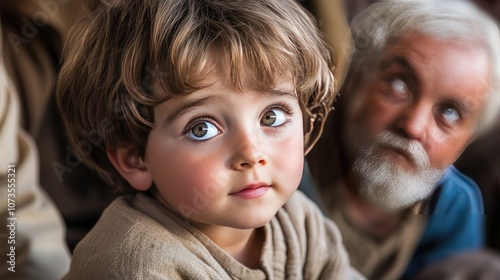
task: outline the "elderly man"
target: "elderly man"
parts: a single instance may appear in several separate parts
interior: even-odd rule
[[[499,107],[499,62],[500,40],[496,24],[465,1],[383,1],[370,6],[354,18],[352,28],[355,50],[347,77],[330,124],[325,130],[325,135],[308,157],[311,172],[318,185],[325,211],[333,218],[340,228],[353,265],[370,279],[395,279],[412,277],[427,266],[457,253],[480,248],[484,241],[483,207],[481,196],[476,184],[451,166],[463,150],[480,132],[488,126]]]

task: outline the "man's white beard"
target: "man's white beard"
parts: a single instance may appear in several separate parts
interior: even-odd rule
[[[349,156],[354,160],[351,170],[354,177],[358,185],[357,192],[365,199],[381,207],[391,210],[399,210],[407,208],[411,206],[415,203],[426,198],[432,191],[444,172],[444,169],[431,168],[429,162],[427,154],[419,142],[409,140],[401,137],[389,132],[382,133],[375,141],[359,141],[359,137],[353,139],[353,135],[347,132],[347,148]],[[406,170],[396,162],[392,162],[389,157],[382,155],[379,150],[381,146],[390,148],[394,148],[406,154],[413,162],[417,168],[413,172]]]

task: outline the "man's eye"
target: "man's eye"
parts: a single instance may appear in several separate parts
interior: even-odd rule
[[[391,87],[394,91],[396,93],[399,95],[406,94],[407,90],[406,84],[400,79],[394,79],[391,83]]]
[[[459,118],[460,116],[458,112],[454,109],[450,107],[446,107],[441,110],[442,115],[443,115],[447,122],[452,123],[456,122]]]
[[[195,123],[188,132],[188,137],[194,140],[200,141],[207,140],[219,134],[220,133],[218,129],[211,123],[207,121],[202,121]]]
[[[264,126],[271,126],[273,127],[281,125],[286,122],[286,115],[282,110],[278,109],[271,109],[267,111],[266,111],[264,115],[262,117],[260,123]]]

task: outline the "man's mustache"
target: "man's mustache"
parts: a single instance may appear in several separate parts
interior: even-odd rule
[[[415,140],[410,140],[402,137],[390,132],[384,132],[377,137],[376,141],[376,145],[385,147],[396,150],[404,154],[409,158],[420,168],[424,168],[430,165],[428,156],[426,152],[421,143]]]

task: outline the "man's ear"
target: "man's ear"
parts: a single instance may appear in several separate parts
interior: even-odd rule
[[[149,189],[152,185],[153,181],[148,169],[139,153],[136,148],[118,148],[114,149],[106,148],[106,152],[108,158],[115,168],[126,181],[135,189],[139,191],[145,191]]]

